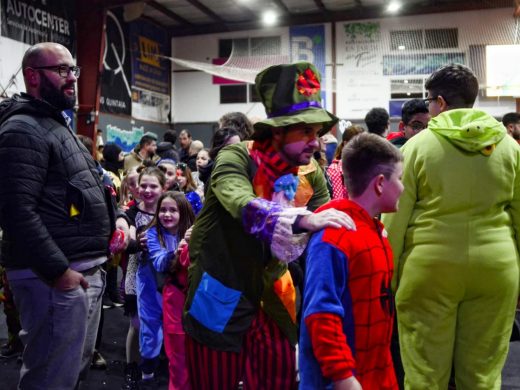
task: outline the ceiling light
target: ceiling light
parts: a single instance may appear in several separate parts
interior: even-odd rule
[[[267,26],[271,26],[275,24],[277,20],[278,15],[273,11],[272,10],[268,10],[264,12],[262,16],[262,20],[263,24]]]
[[[405,46],[403,45],[399,45],[398,48],[398,50],[405,50]]]
[[[387,9],[388,12],[393,13],[397,12],[401,7],[402,4],[400,2],[396,1],[391,1],[388,6]]]

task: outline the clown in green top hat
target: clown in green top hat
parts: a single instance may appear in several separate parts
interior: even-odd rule
[[[253,140],[255,140],[254,149],[265,150],[269,147],[279,154],[279,158],[292,167],[303,166],[309,164],[313,155],[319,148],[318,138],[326,133],[338,122],[338,118],[323,108],[321,104],[321,76],[313,64],[306,62],[298,62],[300,63],[276,65],[265,69],[256,76],[255,86],[266,110],[267,118],[254,124]]]
[[[321,104],[321,76],[313,64],[305,62],[290,64],[276,65],[265,69],[256,76],[255,85],[258,94],[261,98],[267,114],[268,118],[256,123],[253,138],[258,140],[270,137],[271,127],[284,127],[299,124],[322,124],[317,135],[322,136],[327,132],[338,122],[338,118],[323,108]]]
[[[192,381],[192,387],[197,389],[236,388],[246,367],[273,367],[267,375],[261,370],[253,370],[243,382],[246,387],[268,389],[295,389],[295,345],[297,341],[296,292],[287,264],[298,258],[304,251],[311,233],[326,227],[353,227],[353,222],[346,214],[333,209],[312,213],[330,199],[323,172],[312,157],[319,146],[318,137],[328,131],[338,119],[321,107],[320,77],[315,67],[310,63],[270,66],[256,77],[256,86],[269,118],[256,123],[252,140],[226,146],[217,155],[207,191],[205,204],[197,218],[189,243],[191,265],[189,271],[190,282],[187,293],[183,322],[188,339],[191,368],[199,373]],[[252,343],[248,340],[262,339],[263,343]],[[274,356],[268,350],[281,351]],[[237,370],[227,370],[232,364]]]

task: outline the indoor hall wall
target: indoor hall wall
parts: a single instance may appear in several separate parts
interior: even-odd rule
[[[377,71],[382,75],[382,54],[400,54],[395,52],[385,51],[389,47],[390,31],[436,28],[458,28],[459,47],[455,49],[445,49],[427,50],[423,52],[464,52],[468,64],[470,45],[503,44],[511,37],[511,31],[514,21],[511,8],[488,10],[410,16],[369,20],[380,24],[382,50],[378,55]],[[219,104],[219,85],[212,84],[212,76],[200,71],[190,70],[176,66],[173,71],[172,84],[172,98],[174,122],[213,122],[226,112],[241,111],[252,117],[266,117],[261,103]],[[366,105],[356,113],[347,111],[352,102],[352,96],[355,91],[345,83],[344,78],[348,76],[345,70],[345,42],[343,32],[343,24],[365,21],[347,21],[336,23],[336,62],[338,66],[337,83],[334,88],[337,92],[336,114],[347,119],[360,120],[371,106],[382,106],[388,109],[390,98],[389,76],[384,76],[365,93]],[[289,52],[290,40],[289,27],[175,38],[172,39],[172,56],[179,58],[203,62],[211,64],[212,59],[218,57],[218,39],[263,36],[281,36],[282,50]],[[515,110],[515,101],[511,98],[488,98],[480,96],[476,105],[499,117],[507,112]],[[331,24],[325,24],[326,54],[327,64],[331,64]],[[331,66],[326,67],[327,107],[332,111],[331,98],[332,83],[331,78]],[[413,77],[427,78],[427,74]]]
[[[16,74],[15,79],[15,83],[13,84],[6,90],[7,96],[11,96],[15,93],[25,92],[25,84],[24,86],[22,71],[20,69],[23,56],[25,52],[30,46],[30,45],[20,42],[1,36],[0,37],[0,53],[4,53],[0,57],[0,92],[2,92],[9,83],[10,79]]]
[[[489,10],[394,17],[381,19],[340,22],[336,24],[336,37],[337,53],[336,62],[342,64],[339,68],[337,84],[338,96],[338,116],[352,119],[361,119],[371,106],[379,106],[386,107],[385,103],[390,100],[391,79],[426,79],[430,73],[406,75],[384,75],[384,57],[388,56],[454,53],[464,53],[466,65],[472,66],[470,59],[470,47],[511,44],[514,37],[515,23],[511,8],[503,8]],[[456,28],[458,32],[458,47],[414,50],[391,50],[391,32],[396,31],[435,29],[451,29]],[[358,44],[345,33],[344,25],[356,22],[360,24],[374,22],[379,23],[380,37],[364,43],[362,38]],[[482,89],[475,106],[487,110],[491,115],[500,116],[516,108],[514,98],[487,98]],[[356,56],[365,50],[374,56],[370,59],[356,66],[355,62]],[[478,69],[473,69],[477,72],[485,73],[485,56],[481,56]],[[485,79],[485,74],[478,75]]]
[[[251,118],[265,118],[266,114],[263,105],[259,102],[249,103],[220,104],[220,86],[213,83],[213,76],[198,70],[189,69],[174,65],[172,76],[172,109],[174,123],[207,122],[215,122],[226,113],[236,111],[243,112]],[[175,38],[172,39],[172,57],[211,64],[213,59],[218,58],[218,51],[219,39],[265,37],[279,36],[281,43],[281,55],[290,56],[290,32],[289,27],[280,27],[261,30],[255,30]],[[330,24],[324,26],[325,42],[325,60],[326,64],[331,64],[330,51]],[[331,110],[332,95],[330,87],[331,71],[330,67],[326,67],[325,78],[325,83],[328,87],[326,94],[326,107]]]
[[[265,117],[265,111],[261,103],[249,103],[219,104],[219,85],[212,84],[212,75],[197,71],[192,71],[177,73],[173,72],[174,86],[172,91],[173,101],[173,115],[174,123],[181,122],[216,122],[225,113],[238,111],[246,113],[249,117]]]
[[[26,90],[21,69],[21,62],[26,51],[31,45],[8,38],[0,36],[0,53],[3,53],[0,57],[0,94],[5,90],[5,96],[10,97],[15,94],[19,94],[22,92],[26,92]],[[71,125],[75,131],[76,128],[76,122],[74,112],[72,109],[65,112],[72,120]],[[9,83],[12,78],[14,79],[14,83]],[[4,97],[0,97],[0,101],[6,98]]]

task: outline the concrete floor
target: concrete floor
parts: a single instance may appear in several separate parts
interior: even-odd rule
[[[510,345],[510,349],[508,357],[506,364],[502,373],[502,390],[516,390],[520,389],[520,342],[511,342]]]
[[[88,382],[87,382],[82,390],[119,389],[123,382],[123,363],[125,356],[125,342],[126,332],[128,328],[128,319],[123,316],[122,309],[118,308],[105,309],[105,321],[102,346],[100,350],[109,363],[108,371],[91,370]],[[506,365],[503,371],[502,380],[502,390],[520,390],[520,342],[514,342],[510,344],[510,350]],[[20,366],[15,359],[7,360],[0,359],[0,388],[7,390],[15,390],[18,378],[18,373]],[[167,373],[166,362],[162,360],[159,372],[160,389],[167,390]],[[3,311],[0,310],[0,343],[3,344],[6,338],[6,332],[5,319],[3,315]]]

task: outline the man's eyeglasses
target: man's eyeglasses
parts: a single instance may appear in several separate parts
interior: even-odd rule
[[[427,98],[426,98],[423,100],[426,106],[428,106],[429,105],[431,101],[437,100],[438,96],[435,97]]]
[[[428,126],[423,123],[419,122],[414,122],[407,124],[408,128],[409,126],[413,131],[418,132],[423,130]]]
[[[57,65],[55,66],[48,66],[34,67],[30,67],[33,69],[37,69],[50,70],[55,72],[59,74],[61,76],[60,77],[64,78],[68,77],[70,71],[77,79],[80,75],[81,67],[77,66]]]

